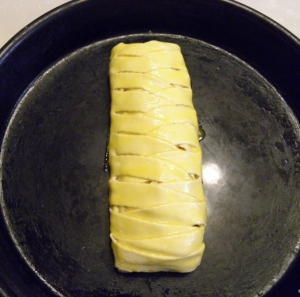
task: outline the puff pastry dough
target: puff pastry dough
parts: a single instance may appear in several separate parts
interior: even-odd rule
[[[114,47],[111,54],[110,68],[111,104],[111,125],[109,145],[109,161],[111,172],[109,183],[110,191],[110,225],[112,245],[115,259],[115,265],[120,271],[133,272],[151,272],[162,271],[189,272],[195,269],[200,263],[205,246],[203,242],[203,238],[206,221],[206,204],[202,188],[201,163],[202,154],[198,138],[198,125],[196,113],[192,101],[192,93],[189,75],[179,45],[155,41],[145,43],[127,44],[121,43]]]

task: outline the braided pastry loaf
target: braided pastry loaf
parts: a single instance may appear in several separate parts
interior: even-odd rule
[[[179,46],[175,44],[152,41],[141,44],[119,44],[112,49],[110,65],[110,79],[112,103],[111,108],[111,125],[109,147],[109,161],[111,172],[109,183],[110,191],[110,215],[112,248],[114,253],[116,267],[121,271],[155,272],[160,271],[189,272],[195,269],[200,263],[204,249],[203,237],[206,220],[206,205],[202,187],[201,166],[201,158],[202,154],[198,138],[198,126],[196,113],[193,106],[190,79]]]

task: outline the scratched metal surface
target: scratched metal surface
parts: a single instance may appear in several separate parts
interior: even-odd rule
[[[265,291],[277,281],[294,256],[293,249],[298,242],[300,219],[298,214],[300,195],[298,188],[300,182],[299,169],[299,126],[291,111],[281,97],[269,83],[249,66],[222,50],[196,40],[172,36],[157,36],[151,34],[132,37],[118,38],[98,43],[75,52],[61,60],[44,73],[23,96],[9,128],[4,144],[3,159],[3,187],[4,207],[10,226],[10,230],[23,256],[44,280],[64,296],[91,296],[99,294],[135,296],[250,296]],[[142,274],[121,274],[114,269],[109,237],[108,188],[108,172],[103,171],[106,143],[109,131],[109,114],[110,104],[107,72],[111,47],[120,42],[142,42],[151,38],[180,44],[191,76],[194,93],[193,98],[200,122],[207,135],[202,142],[203,154],[204,185],[208,206],[208,224],[205,235],[206,251],[201,266],[195,272],[183,275],[170,273]]]

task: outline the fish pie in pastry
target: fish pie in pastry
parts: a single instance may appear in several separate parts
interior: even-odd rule
[[[110,223],[111,238],[116,267],[123,272],[155,272],[159,271],[188,272],[193,271],[200,263],[205,247],[203,240],[206,221],[206,205],[202,184],[201,148],[199,143],[197,115],[193,106],[190,78],[179,45],[156,41],[128,44],[120,43],[112,49],[109,69],[111,93],[111,123],[109,145],[109,163],[111,172],[109,181]]]

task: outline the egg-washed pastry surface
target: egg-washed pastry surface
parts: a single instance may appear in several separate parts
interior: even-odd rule
[[[206,206],[202,184],[201,149],[198,138],[198,125],[196,113],[192,101],[192,93],[189,75],[179,45],[155,41],[143,43],[127,44],[121,43],[114,47],[111,54],[110,68],[111,106],[111,125],[109,145],[109,161],[111,172],[109,183],[110,193],[110,227],[112,244],[115,260],[115,265],[120,271],[131,272],[155,272],[159,271],[190,272],[200,264],[204,249],[203,237],[206,221]]]

